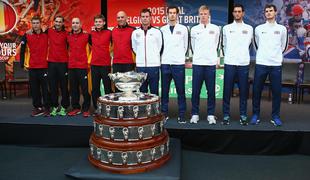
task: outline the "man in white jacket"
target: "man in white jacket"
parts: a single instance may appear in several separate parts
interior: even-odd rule
[[[133,50],[136,55],[136,68],[137,72],[143,72],[147,73],[147,78],[145,82],[141,85],[140,91],[147,93],[148,91],[148,85],[151,93],[158,95],[159,78],[160,56],[161,51],[162,47],[162,34],[160,30],[152,26],[151,25],[151,11],[148,9],[142,9],[140,14],[141,16],[141,27],[133,31],[132,36],[132,44]]]
[[[193,55],[193,63],[192,70],[193,68],[192,95],[192,115],[190,123],[197,123],[199,120],[199,109],[200,93],[202,86],[203,82],[205,82],[207,88],[208,102],[208,115],[207,119],[210,124],[216,124],[216,120],[214,115],[215,111],[215,86],[216,70],[216,66],[218,61],[217,52],[219,45],[220,28],[217,26],[209,22],[210,16],[210,10],[206,5],[202,5],[199,9],[200,24],[199,24],[191,28],[191,40]]]
[[[168,117],[169,91],[171,82],[173,78],[178,96],[178,123],[186,123],[185,117],[186,108],[185,85],[185,57],[188,47],[188,30],[185,26],[178,23],[178,17],[179,11],[178,7],[174,6],[169,6],[167,9],[168,24],[160,28],[163,34],[164,45],[162,57],[161,72],[161,90],[162,88],[161,97],[161,110],[167,121]]]
[[[253,34],[253,28],[249,25],[243,22],[244,11],[244,7],[240,4],[235,4],[233,10],[234,22],[223,27],[222,35],[222,39],[224,54],[224,82],[223,105],[223,118],[222,125],[228,125],[230,121],[230,100],[235,80],[236,79],[238,80],[240,101],[239,100],[240,123],[242,125],[248,125],[247,116],[247,111],[248,85],[248,80],[250,57],[249,48],[252,40]]]
[[[256,63],[254,79],[253,88],[253,114],[250,124],[258,124],[260,120],[260,107],[261,95],[264,85],[265,81],[268,75],[271,83],[272,95],[272,117],[271,122],[276,126],[281,126],[282,122],[280,119],[281,88],[282,74],[282,69],[283,53],[287,46],[287,29],[283,26],[276,23],[276,16],[277,10],[275,5],[271,4],[267,4],[264,9],[265,11],[266,23],[260,25],[255,28],[255,45],[258,47],[256,57]]]

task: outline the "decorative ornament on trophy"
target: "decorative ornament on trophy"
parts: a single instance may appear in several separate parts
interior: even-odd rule
[[[139,98],[140,92],[139,94],[139,89],[142,84],[146,79],[147,77],[147,73],[142,73],[144,72],[138,73],[133,71],[129,71],[129,72],[122,73],[118,72],[113,74],[111,72],[109,75],[110,79],[114,82],[115,86],[121,91],[123,92],[122,96],[120,97],[119,98],[120,101],[129,101],[138,100]],[[135,95],[134,91],[138,92]]]

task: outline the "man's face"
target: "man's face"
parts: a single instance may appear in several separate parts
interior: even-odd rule
[[[118,12],[117,15],[117,22],[119,26],[123,26],[126,25],[127,21],[127,15],[122,11],[120,12]]]
[[[239,21],[243,19],[244,13],[245,12],[243,12],[241,7],[235,7],[233,11],[234,20],[235,20]]]
[[[149,12],[145,12],[147,13],[141,13],[141,21],[142,25],[147,26],[149,26],[151,21],[151,16]]]
[[[105,21],[103,19],[99,18],[97,18],[97,20],[96,18],[94,22],[95,28],[100,29],[102,29],[105,24]]]
[[[293,18],[298,21],[302,20],[302,14],[298,15],[295,15]]]
[[[62,18],[59,17],[55,19],[54,22],[54,26],[57,30],[61,30],[62,26],[63,28],[64,23]]]
[[[177,21],[178,13],[177,15],[177,11],[174,7],[173,9],[169,9],[168,14],[168,20],[173,22],[176,21]]]
[[[81,30],[81,23],[79,18],[73,18],[72,21],[72,29],[73,31],[77,31]]]
[[[301,21],[299,22],[294,22],[293,24],[293,28],[296,30],[303,27]]]
[[[209,10],[200,10],[199,12],[199,16],[201,23],[205,23],[209,21],[209,17],[210,15]]]
[[[41,24],[40,20],[33,20],[31,21],[32,29],[35,31],[37,31],[41,29]]]
[[[276,13],[276,12],[273,7],[269,7],[271,8],[266,8],[265,11],[265,16],[267,20],[275,19]]]

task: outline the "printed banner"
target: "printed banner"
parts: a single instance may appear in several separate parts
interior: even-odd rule
[[[31,23],[30,21],[33,16],[37,15],[42,18],[42,28],[45,29],[52,26],[52,23],[56,15],[60,15],[64,16],[66,29],[70,32],[71,22],[72,17],[80,17],[84,30],[89,31],[93,23],[93,17],[96,15],[101,13],[101,0],[75,0],[71,1],[67,0],[29,0],[25,1],[15,0],[2,0],[0,3],[0,61],[9,61],[9,63],[14,60],[20,60],[18,55],[19,51],[19,46],[21,38],[24,33],[31,28]]]
[[[223,95],[223,90],[224,74],[224,70],[222,69],[217,69],[216,72],[216,86],[215,88],[216,98],[221,99],[222,99]],[[186,69],[185,74],[185,90],[186,98],[191,98],[192,94],[192,69]],[[173,79],[171,82],[169,94],[169,97],[176,98],[177,96],[177,94],[175,86]],[[207,92],[206,87],[204,82],[203,84],[200,96],[202,98],[207,98]],[[101,94],[104,94],[104,87],[102,81],[101,84],[101,89],[100,87]],[[161,94],[161,82],[159,82],[159,94]]]
[[[216,98],[222,99],[223,95],[223,90],[224,74],[224,70],[222,69],[217,69],[216,72],[216,86],[215,88]],[[191,98],[192,94],[192,69],[186,69],[185,73],[185,93],[187,98]],[[174,83],[174,82],[172,79],[171,83],[169,95],[171,97],[177,97],[177,94],[176,89]],[[201,92],[200,97],[203,98],[207,98],[207,92],[206,88],[205,83],[203,83]],[[161,88],[160,89],[161,91]]]
[[[185,0],[181,1],[169,0],[161,0],[155,1],[143,0],[108,0],[108,4],[107,8],[108,10],[107,14],[108,18],[108,27],[111,28],[117,26],[116,15],[118,11],[125,11],[128,16],[128,21],[129,25],[137,27],[140,26],[140,12],[143,8],[147,8],[151,10],[152,14],[152,26],[161,26],[167,23],[166,10],[167,6],[172,5],[179,7],[180,13],[179,19],[179,23],[191,27],[194,25],[199,23],[198,10],[201,5],[205,4],[210,7],[211,17],[211,22],[221,26],[227,24],[228,14],[227,10],[228,8],[228,1],[226,0],[223,1],[211,0],[207,2],[200,0]]]
[[[264,10],[264,6],[268,3],[272,3],[276,5],[277,9],[277,22],[287,27],[289,36],[288,43],[288,48],[284,55],[284,61],[289,62],[293,62],[310,61],[310,26],[309,22],[310,12],[310,0],[298,0],[300,1],[293,0],[289,1],[285,0],[273,0],[272,2],[264,0],[249,1],[247,0],[235,0],[236,4],[237,3],[243,4],[245,8],[245,22],[255,27],[260,24],[265,23]],[[252,51],[252,59],[255,59],[255,53],[256,52]]]

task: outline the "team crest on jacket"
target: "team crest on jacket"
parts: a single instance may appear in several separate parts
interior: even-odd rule
[[[181,31],[176,31],[177,36],[178,35],[181,35],[182,34]]]
[[[215,31],[209,31],[209,34],[215,34]]]
[[[276,35],[280,34],[280,31],[274,31],[274,34],[278,34]]]
[[[243,34],[248,34],[248,31],[247,30],[243,30],[242,33]]]

